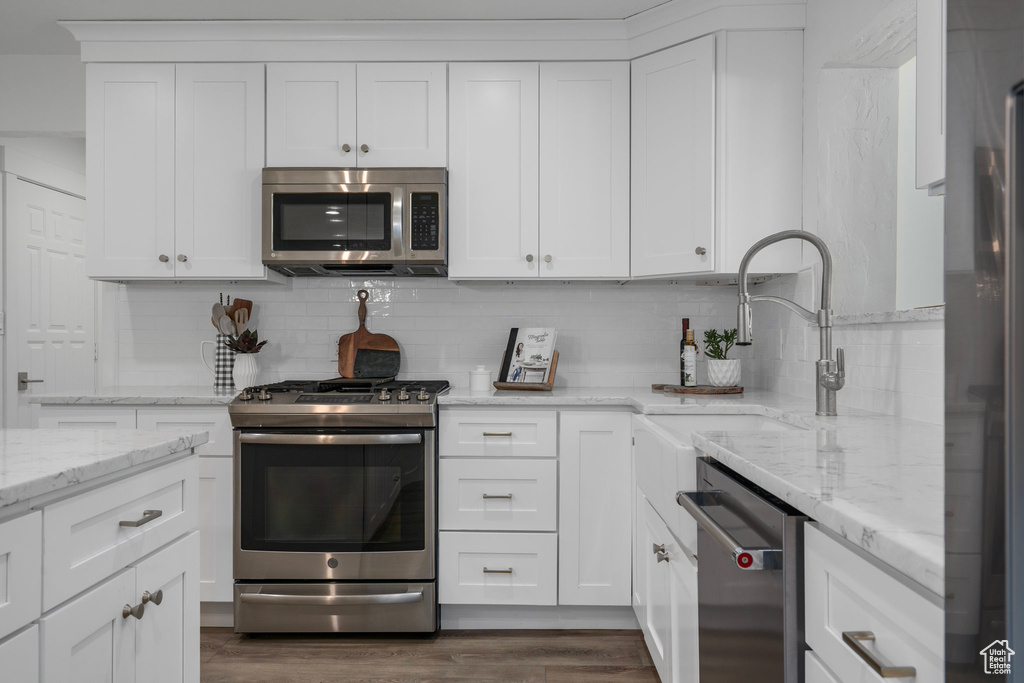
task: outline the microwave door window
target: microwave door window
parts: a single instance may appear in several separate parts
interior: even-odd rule
[[[390,251],[392,247],[391,232],[391,194],[384,192],[352,193],[327,193],[275,194],[273,198],[274,225],[273,246],[276,251]]]

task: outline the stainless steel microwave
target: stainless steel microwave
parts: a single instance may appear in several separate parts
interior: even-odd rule
[[[290,276],[351,276],[370,275],[403,276],[409,275],[440,276],[447,274],[447,170],[443,168],[383,168],[361,169],[317,168],[265,168],[262,174],[263,223],[262,260],[269,268]]]

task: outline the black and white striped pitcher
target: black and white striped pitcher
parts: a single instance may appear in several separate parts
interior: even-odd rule
[[[201,342],[201,357],[204,364],[214,374],[214,388],[219,390],[234,391],[234,384],[232,373],[236,354],[226,345],[230,335],[218,334],[215,342],[207,341]],[[213,367],[207,361],[204,348],[206,344],[215,344],[215,360]]]

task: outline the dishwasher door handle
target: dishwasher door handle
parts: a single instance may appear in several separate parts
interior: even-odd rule
[[[729,554],[735,565],[742,570],[772,570],[781,568],[782,551],[775,549],[748,549],[743,547],[720,525],[702,509],[701,504],[707,498],[713,498],[717,491],[679,491],[676,495],[676,503],[687,511],[704,531]]]

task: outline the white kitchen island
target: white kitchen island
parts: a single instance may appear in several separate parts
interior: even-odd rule
[[[175,429],[119,430],[39,430],[0,430],[0,571],[7,579],[0,583],[0,666],[4,679],[29,682],[96,679],[180,682],[198,680],[198,462],[193,450],[208,440],[207,432]]]

